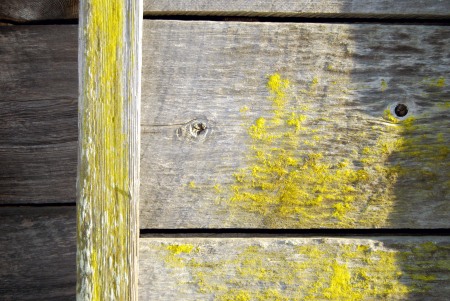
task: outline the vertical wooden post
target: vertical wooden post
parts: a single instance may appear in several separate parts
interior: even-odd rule
[[[79,154],[77,188],[78,198],[77,271],[77,300],[137,300],[137,266],[139,225],[138,221],[139,177],[139,133],[141,44],[142,20],[142,0],[82,0],[80,4],[79,59]]]

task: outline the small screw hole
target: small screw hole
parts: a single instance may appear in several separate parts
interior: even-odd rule
[[[408,107],[406,105],[402,104],[398,104],[395,108],[394,111],[397,117],[403,117],[407,115],[408,111]]]

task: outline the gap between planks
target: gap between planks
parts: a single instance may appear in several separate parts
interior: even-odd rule
[[[263,237],[273,238],[280,237],[310,237],[314,236],[331,237],[359,237],[364,236],[368,237],[387,236],[450,236],[450,229],[446,228],[438,228],[434,229],[140,229],[140,238],[155,238],[159,237],[172,238],[200,238],[205,237],[214,238]]]
[[[225,16],[206,15],[206,16],[192,14],[186,15],[175,15],[144,15],[144,20],[184,21],[199,21],[222,22],[247,22],[270,23],[311,23],[334,24],[369,24],[392,25],[410,25],[433,26],[450,26],[449,18],[440,18],[436,19],[432,18],[423,18],[419,19],[413,18],[382,18],[350,17],[343,17],[331,16],[327,17],[323,16],[319,17],[298,17],[248,16],[241,16],[232,14]]]

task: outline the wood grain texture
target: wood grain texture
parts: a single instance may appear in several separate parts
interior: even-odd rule
[[[78,10],[79,0],[29,0],[25,1],[21,0],[2,0],[0,3],[0,19],[17,22],[37,21],[46,20],[77,19],[78,17]]]
[[[0,75],[0,99],[12,101],[52,99],[50,100],[65,99],[76,100],[78,94],[77,61],[78,38],[76,25],[37,25],[33,26],[10,26],[0,27],[0,46],[2,57],[1,63],[2,71]]]
[[[322,1],[272,1],[218,0],[214,1],[202,0],[176,1],[166,0],[144,0],[144,12],[145,16],[166,15],[240,16],[313,17],[332,17],[343,18],[347,17],[374,18],[449,18],[450,6],[447,1],[429,1],[413,2],[406,0],[401,1],[385,0],[381,1],[373,0],[364,2],[352,0]],[[8,21],[21,22],[51,20],[78,19],[79,0],[31,0],[26,1],[14,0],[3,0],[0,4],[0,19]]]
[[[140,243],[140,261],[139,294],[140,300],[308,300],[445,300],[450,292],[449,284],[450,254],[450,239],[439,237],[416,238],[410,237],[400,237],[376,238],[175,238],[141,238]]]
[[[75,202],[77,135],[77,26],[26,26],[22,27],[6,26],[0,28],[0,52],[2,56],[0,63],[0,132],[0,161],[2,165],[0,169],[0,204]]]
[[[433,228],[448,227],[450,218],[449,201],[449,105],[450,89],[448,83],[450,31],[447,27],[361,25],[145,21],[144,35],[141,176],[141,228],[324,228]],[[406,104],[409,110],[405,117],[394,117],[397,104]]]
[[[139,226],[138,217],[139,184],[140,116],[140,89],[142,21],[142,2],[133,0],[87,0],[80,2],[80,18],[79,71],[80,87],[79,110],[79,160],[77,184],[78,215],[77,256],[77,300],[137,300],[137,266]]]
[[[26,300],[74,300],[76,290],[76,211],[75,206],[61,207],[0,207],[0,292],[1,300],[7,301]]]
[[[347,0],[324,1],[290,0],[279,0],[275,1],[269,0],[254,1],[240,0],[214,0],[216,1],[202,0],[176,1],[169,0],[144,0],[144,15],[196,15],[219,16],[263,16],[268,17],[272,16],[283,17],[338,17],[387,18],[448,18],[450,15],[450,3],[447,1],[415,1],[403,0],[399,1],[391,0],[371,0],[367,1]]]

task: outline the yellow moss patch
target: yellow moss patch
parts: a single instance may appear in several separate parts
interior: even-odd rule
[[[375,149],[360,145],[359,162],[354,160],[331,161],[319,151],[321,142],[331,138],[318,134],[313,124],[320,122],[332,130],[334,125],[333,120],[321,115],[315,120],[310,117],[308,101],[297,105],[289,91],[293,90],[288,79],[284,79],[278,74],[273,74],[268,79],[267,87],[269,94],[268,100],[272,103],[273,115],[258,118],[248,126],[248,134],[251,140],[249,147],[251,152],[247,166],[234,173],[235,183],[228,191],[233,195],[226,202],[237,210],[244,210],[261,215],[268,226],[285,227],[307,227],[313,225],[351,227],[362,213],[360,209],[372,199],[368,189],[371,182],[385,182],[387,188],[393,185],[390,173],[372,160],[380,160],[374,156],[381,154],[384,159],[402,144],[396,140],[381,139],[377,144]],[[377,213],[377,219],[358,220],[359,225],[367,225],[382,224],[390,206],[388,190],[376,196],[383,204],[384,210]],[[315,87],[320,82],[315,78],[312,83]]]
[[[314,243],[303,245],[292,242],[286,243],[281,241],[263,245],[250,245],[246,244],[227,249],[214,243],[198,245],[195,252],[182,253],[170,250],[170,245],[160,250],[163,257],[174,256],[179,260],[177,266],[166,260],[166,267],[176,276],[181,269],[188,272],[188,281],[183,283],[173,283],[174,287],[186,286],[205,297],[199,299],[228,300],[398,300],[406,299],[409,295],[424,296],[435,285],[433,281],[448,273],[450,249],[449,244],[439,245],[431,242],[421,245],[408,244],[389,248],[368,243],[361,244],[328,242]],[[179,245],[175,244],[175,250],[179,250]]]
[[[169,252],[165,255],[164,259],[165,263],[169,266],[173,268],[182,267],[185,265],[185,256],[192,253],[195,249],[193,245],[191,244],[170,244],[163,248]]]
[[[383,79],[381,79],[380,88],[382,92],[386,91],[388,89],[388,85],[386,81]]]
[[[438,88],[442,88],[446,86],[446,80],[443,76],[436,78],[426,78],[428,79],[424,80],[424,83],[430,87]]]
[[[196,183],[194,181],[190,181],[188,184],[188,187],[192,189],[193,189],[197,188]]]
[[[174,255],[178,254],[183,253],[189,254],[194,248],[194,246],[190,244],[183,244],[181,245],[171,245],[167,246],[167,250],[172,251],[170,252]]]
[[[329,286],[325,289],[323,294],[327,299],[334,300],[339,300],[342,298],[346,300],[361,300],[362,294],[358,292],[353,292],[352,290],[351,275],[347,265],[334,262],[331,267],[333,271],[331,277]]]
[[[395,202],[415,193],[422,198],[428,198],[423,192],[430,191],[441,198],[448,194],[450,189],[448,178],[448,157],[450,153],[446,120],[441,120],[438,128],[436,121],[424,115],[414,115],[413,109],[406,118],[396,118],[388,107],[377,119],[369,116],[358,116],[362,119],[377,123],[360,129],[354,134],[344,114],[338,115],[322,110],[322,102],[319,106],[309,90],[297,95],[289,80],[277,73],[268,77],[267,85],[268,93],[267,101],[272,105],[272,111],[245,124],[249,139],[245,165],[233,174],[235,183],[215,193],[220,194],[218,203],[224,203],[238,216],[244,211],[268,227],[284,228],[331,227],[380,227],[388,225],[388,219]],[[397,184],[405,180],[414,181],[414,188],[405,190]],[[351,151],[347,154],[341,147],[340,137]],[[319,80],[315,79],[312,84],[322,91]],[[327,87],[337,91],[346,87]],[[437,102],[436,109],[440,109],[441,102]],[[341,85],[351,85],[340,80]]]
[[[450,100],[448,100],[446,101],[438,104],[438,108],[443,109],[445,110],[450,109]]]
[[[397,123],[400,121],[395,117],[394,117],[390,110],[391,109],[385,109],[383,113],[383,118],[393,123]]]
[[[249,107],[248,106],[245,106],[241,107],[239,111],[242,113],[245,113],[249,111]]]

